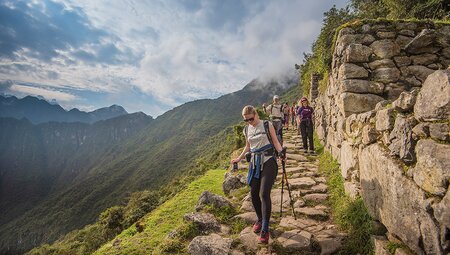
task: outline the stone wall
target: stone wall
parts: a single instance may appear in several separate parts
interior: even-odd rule
[[[379,22],[351,26],[341,29],[338,34],[333,54],[332,69],[328,78],[328,86],[314,101],[316,114],[315,119],[316,132],[328,151],[340,162],[346,191],[351,197],[362,196],[372,216],[386,227],[388,231],[387,237],[401,241],[417,254],[448,254],[450,247],[450,195],[448,190],[450,175],[450,83],[450,70],[446,69],[450,64],[450,25],[414,22]]]

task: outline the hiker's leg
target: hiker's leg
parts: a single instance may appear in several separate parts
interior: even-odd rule
[[[313,126],[313,122],[311,121],[309,121],[308,126],[308,134],[309,144],[309,148],[310,150],[314,150],[314,146],[313,133],[314,128]]]
[[[273,158],[265,162],[263,169],[261,173],[261,187],[259,195],[262,202],[262,230],[267,232],[269,228],[269,221],[271,216],[272,206],[271,200],[270,193],[278,172],[278,167],[275,159]]]
[[[307,136],[306,125],[305,121],[302,121],[300,124],[300,128],[302,139],[303,145],[303,149],[305,149],[305,151],[308,147],[307,146]]]
[[[259,194],[260,193],[260,189],[261,179],[259,179],[253,178],[251,182],[251,198],[253,206],[257,216],[258,220],[262,220],[261,201]]]

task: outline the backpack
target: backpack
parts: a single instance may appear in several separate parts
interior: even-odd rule
[[[285,106],[281,104],[280,107],[275,106],[275,108],[279,108],[281,110],[279,111],[283,113],[284,107]],[[273,111],[274,106],[272,103],[270,106],[270,114],[272,114],[272,109]]]
[[[269,141],[272,146],[273,146],[272,138],[271,137],[269,127],[269,121],[267,120],[263,120],[263,123],[266,134]],[[244,128],[244,133],[246,138],[247,138],[248,130],[248,126],[247,124]]]

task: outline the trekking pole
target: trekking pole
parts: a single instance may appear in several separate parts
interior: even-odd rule
[[[293,203],[290,187],[288,181],[287,174],[285,168],[285,160],[283,160],[282,163],[282,167],[283,175],[282,177],[286,178],[286,184],[288,191],[289,198],[290,200],[290,204],[294,218],[296,221],[296,216],[294,208]]]
[[[280,210],[280,217],[282,217],[283,201],[284,185],[284,173],[282,170],[282,179],[281,188],[282,186],[281,191],[281,195]],[[282,162],[284,162],[283,160]]]

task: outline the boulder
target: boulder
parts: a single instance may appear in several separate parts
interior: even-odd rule
[[[228,195],[233,190],[234,190],[238,189],[247,185],[246,179],[243,175],[239,174],[238,175],[234,175],[230,172],[228,172],[225,174],[225,178],[222,184],[222,189],[224,193],[224,194]]]
[[[346,117],[354,113],[361,113],[369,111],[374,109],[377,103],[384,100],[381,96],[370,94],[361,94],[346,92],[339,94],[338,105],[343,115]]]
[[[445,123],[430,123],[428,124],[429,128],[429,134],[431,138],[443,141],[450,142],[450,128],[449,124]]]
[[[341,154],[340,158],[341,170],[341,174],[344,179],[346,179],[350,176],[348,174],[355,169],[358,163],[357,158],[357,149],[355,154],[355,151],[350,143],[346,141],[345,140],[342,144],[340,152]]]
[[[418,65],[412,65],[407,67],[407,72],[415,77],[422,82],[424,82],[427,78],[428,76],[434,72],[435,71],[431,69],[424,66]]]
[[[423,29],[413,40],[405,46],[405,50],[410,53],[416,53],[421,49],[431,45],[435,39],[436,35],[435,30],[429,29]]]
[[[419,254],[442,254],[438,228],[433,218],[427,211],[430,206],[430,202],[426,197],[425,192],[418,187],[412,180],[403,175],[403,167],[390,157],[380,144],[375,143],[368,146],[361,150],[359,157],[365,159],[359,161],[361,189],[361,194],[369,212],[374,219],[380,221],[387,229],[391,233],[395,235],[403,241],[410,249]]]
[[[414,107],[414,113],[416,117],[420,120],[430,121],[439,120],[448,120],[450,117],[450,70],[438,70],[429,76],[424,83],[422,88],[419,93],[417,97],[416,103]]]
[[[395,40],[395,41],[399,46],[399,47],[403,49],[406,45],[412,41],[413,37],[401,35],[399,35]]]
[[[393,83],[390,83],[385,86],[385,90],[384,93],[387,94],[387,99],[393,101],[397,99],[403,91],[407,91],[407,84],[406,84],[402,82],[397,82]]]
[[[311,248],[311,239],[312,235],[309,232],[296,229],[294,230],[287,231],[281,234],[277,239],[277,240],[283,247],[287,249],[304,250],[310,250]]]
[[[209,191],[205,191],[200,195],[199,200],[196,209],[198,211],[202,209],[205,205],[209,205],[217,208],[228,207],[232,207],[232,204],[225,198],[221,196],[214,194]]]
[[[378,94],[382,94],[384,89],[384,85],[383,83],[365,80],[357,79],[345,79],[347,80],[342,80],[340,83],[340,90],[343,92],[364,93]]]
[[[372,53],[372,49],[371,48],[361,44],[359,44],[351,43],[346,49],[343,56],[345,62],[360,63],[369,61],[369,58]]]
[[[256,222],[258,218],[255,212],[244,212],[246,213],[239,214],[234,216],[233,218],[240,219],[244,221],[249,224],[252,224]]]
[[[390,39],[383,39],[385,40],[380,40],[373,42],[370,46],[377,57],[381,58],[390,58],[399,54],[400,52],[400,48],[398,44],[392,40]]]
[[[438,56],[434,54],[426,53],[427,54],[415,55],[411,56],[412,61],[414,65],[428,65],[434,63],[438,60]]]
[[[381,38],[382,39],[390,39],[395,38],[396,34],[396,32],[392,31],[377,31],[376,33],[377,37]]]
[[[230,252],[232,241],[232,239],[228,238],[224,238],[216,234],[211,234],[207,236],[197,236],[189,243],[188,249],[189,253],[193,255],[228,255]]]
[[[372,143],[376,141],[378,136],[378,134],[375,129],[375,128],[370,125],[367,125],[363,127],[362,132],[362,142],[367,145]]]
[[[416,151],[417,162],[414,168],[410,170],[414,180],[423,190],[435,195],[444,196],[449,184],[450,174],[450,145],[438,143],[430,139],[422,139],[417,142]]]
[[[411,61],[410,57],[406,56],[396,56],[398,57],[394,57],[394,60],[397,66],[400,67],[406,66],[410,65]]]
[[[343,239],[342,237],[335,237],[323,236],[319,236],[315,238],[320,247],[320,255],[329,255],[334,254],[342,247]]]
[[[375,70],[373,74],[373,79],[376,81],[385,83],[389,83],[398,81],[400,77],[400,71],[395,67],[391,68],[380,68]]]
[[[413,163],[416,159],[414,151],[414,146],[415,148],[416,141],[413,137],[412,132],[413,127],[417,124],[417,120],[413,116],[409,117],[405,117],[399,114],[395,120],[394,127],[389,137],[391,142],[389,146],[390,152],[391,150],[391,155],[395,155],[407,163]]]
[[[393,108],[398,111],[401,112],[408,112],[412,110],[416,102],[416,99],[419,91],[416,89],[412,90],[414,91],[407,92],[409,91],[404,91],[400,93],[399,97],[392,103]]]
[[[374,246],[374,254],[377,255],[391,255],[387,248],[388,240],[383,236],[372,236],[372,242]]]
[[[434,215],[440,226],[441,242],[443,245],[443,249],[447,249],[446,250],[450,249],[450,240],[447,238],[449,234],[450,228],[450,193],[448,189],[446,193],[446,194],[442,200],[438,203],[435,203],[432,205],[433,209]]]
[[[379,59],[381,60],[376,60],[368,64],[370,68],[370,69],[374,70],[380,68],[392,68],[396,67],[393,60],[389,59]]]
[[[388,109],[384,109],[377,111],[376,116],[376,120],[375,127],[377,131],[385,131],[390,130],[394,127],[394,123],[395,119],[393,113],[394,112],[393,108],[386,108]]]
[[[367,78],[368,76],[368,72],[364,67],[356,65],[357,64],[347,63],[343,63],[339,68],[339,75],[340,79],[344,79],[361,78]]]
[[[202,232],[209,232],[220,231],[221,226],[219,222],[215,219],[214,215],[213,215],[209,213],[189,213],[184,215],[184,219],[187,221],[192,222],[197,228],[199,230]]]
[[[398,32],[401,36],[402,35],[410,37],[414,37],[415,35],[415,34],[414,30],[406,29],[404,29]]]

